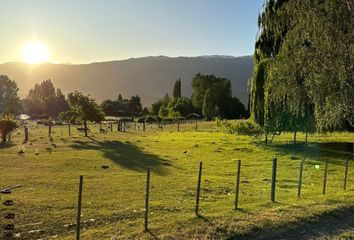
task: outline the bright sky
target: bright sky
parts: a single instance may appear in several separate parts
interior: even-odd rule
[[[253,54],[254,42],[257,31],[257,16],[263,5],[263,0],[15,0],[1,0],[0,29],[0,63],[11,61],[31,61],[40,59],[47,56],[49,62],[60,62],[83,63],[123,59],[135,57],[163,55],[170,56],[227,55],[239,56]],[[40,56],[35,52],[41,49]],[[37,46],[27,50],[28,46]]]

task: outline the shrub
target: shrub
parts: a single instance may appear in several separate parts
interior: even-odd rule
[[[252,122],[249,120],[224,120],[216,119],[217,128],[218,127],[219,127],[221,131],[232,134],[245,135],[261,134],[261,129]]]
[[[2,116],[0,119],[0,129],[1,141],[2,143],[6,142],[8,135],[11,134],[12,131],[18,127],[18,125],[16,121],[13,117],[9,116]]]

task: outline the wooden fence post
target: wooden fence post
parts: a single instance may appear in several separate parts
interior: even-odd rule
[[[50,119],[48,127],[48,137],[51,137],[51,134],[52,130],[51,132],[52,128],[52,124]]]
[[[145,203],[145,213],[144,230],[147,231],[148,231],[148,221],[149,205],[149,197],[150,181],[150,169],[148,166],[147,171],[147,175],[146,186]]]
[[[25,142],[29,141],[28,140],[28,129],[26,125],[24,127],[25,138]]]
[[[143,132],[145,132],[145,129],[146,125],[145,127],[146,124],[144,120],[143,125]]]
[[[300,163],[299,173],[298,186],[298,193],[297,195],[299,199],[301,195],[302,179],[303,165],[305,160],[304,158]]]
[[[344,182],[344,187],[343,185],[344,189],[345,190],[346,190],[347,182],[348,168],[349,161],[350,160],[346,159],[345,167]]]
[[[275,202],[275,196],[276,186],[276,182],[277,166],[277,158],[274,158],[273,161],[272,174],[271,191],[271,201],[274,202]]]
[[[199,216],[199,204],[200,192],[201,184],[202,168],[202,161],[200,161],[199,169],[198,182],[197,186],[196,199],[196,205],[195,212],[196,216]]]
[[[70,137],[71,135],[71,126],[69,122],[68,127],[68,133]]]
[[[327,179],[328,163],[328,159],[326,159],[325,166],[324,174],[323,183],[323,192],[321,193],[326,194],[326,189]]]
[[[180,120],[178,120],[177,125],[177,132],[179,132],[180,124]]]
[[[195,131],[198,131],[198,120],[196,118],[195,127]]]
[[[236,189],[235,194],[236,192],[235,201],[235,210],[239,209],[238,208],[239,194],[240,175],[241,165],[241,160],[237,160],[237,170],[236,185]]]
[[[80,240],[80,231],[81,215],[82,198],[83,181],[83,177],[84,176],[80,175],[79,189],[78,200],[78,204],[77,217],[77,221],[76,236],[76,240]]]

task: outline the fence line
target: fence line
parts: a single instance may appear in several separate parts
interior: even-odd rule
[[[83,176],[81,175],[79,180],[79,184],[78,201],[77,218],[76,235],[76,240],[80,240],[80,231],[81,217],[82,199],[83,181]]]

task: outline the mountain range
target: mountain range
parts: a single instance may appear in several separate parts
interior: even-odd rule
[[[159,56],[136,58],[105,62],[98,62],[87,64],[60,64],[46,63],[34,65],[18,62],[11,62],[0,64],[0,75],[7,75],[12,79],[16,81],[19,87],[19,94],[21,98],[26,97],[30,88],[33,88],[34,84],[47,79],[51,79],[55,87],[60,88],[64,94],[76,90],[89,94],[96,99],[99,103],[106,99],[116,99],[120,92],[126,99],[133,95],[137,94],[141,97],[143,105],[148,107],[155,101],[167,93],[171,96],[175,80],[180,78],[182,83],[182,95],[189,97],[192,92],[191,83],[193,78],[197,73],[208,74],[212,74],[229,79],[232,84],[233,95],[237,97],[246,105],[248,101],[247,84],[249,78],[252,72],[253,60],[252,56],[237,57],[213,55],[214,56],[184,57],[173,57]]]

